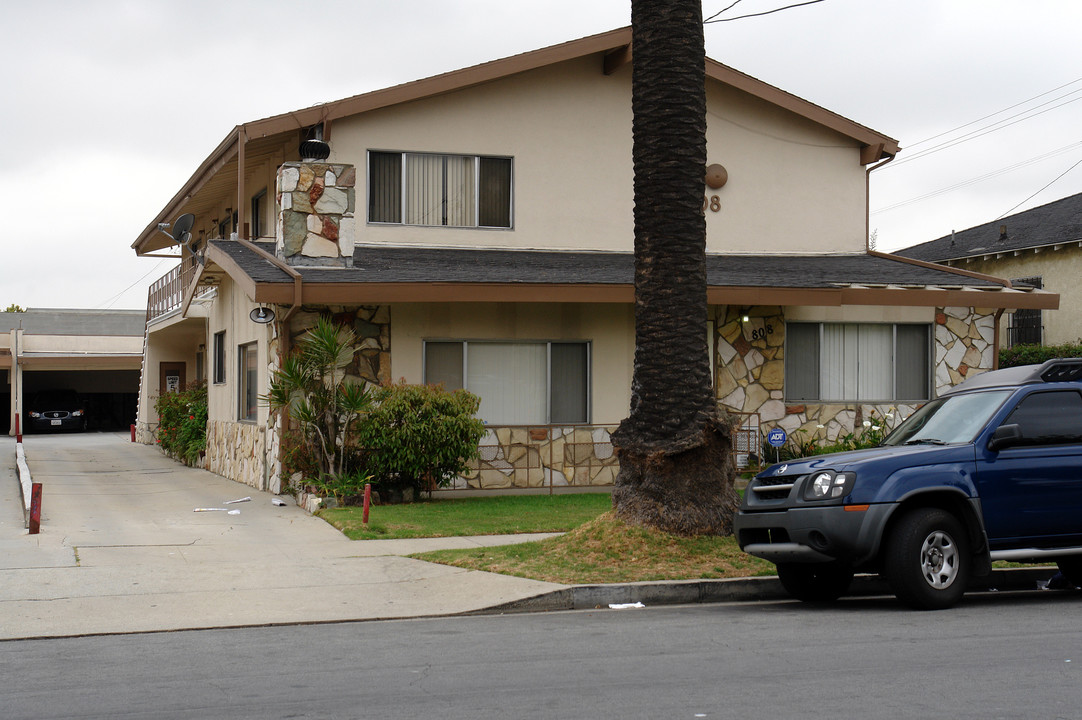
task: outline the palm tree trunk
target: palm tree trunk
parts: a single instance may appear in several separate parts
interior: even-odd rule
[[[729,534],[738,499],[732,484],[729,428],[718,416],[712,390],[706,333],[707,319],[705,256],[706,225],[702,205],[706,159],[705,51],[700,0],[632,0],[632,78],[635,248],[635,314],[636,344],[630,413],[613,436],[621,464],[612,499],[616,513],[629,521],[680,534]]]

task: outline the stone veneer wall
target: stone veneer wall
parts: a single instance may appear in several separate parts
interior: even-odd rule
[[[480,442],[480,458],[471,463],[472,471],[465,476],[456,478],[453,489],[491,489],[608,486],[613,484],[619,467],[609,436],[616,426],[516,427],[490,427]]]
[[[278,216],[276,231],[276,252],[279,257],[294,265],[353,267],[355,223],[355,169],[353,165],[303,162],[287,162],[282,165],[277,174],[276,197],[281,210]]]
[[[205,468],[214,473],[261,490],[271,489],[264,476],[266,427],[257,424],[214,420],[210,420],[207,429],[207,446],[205,460]]]
[[[784,367],[785,319],[783,307],[753,307],[745,312],[740,307],[719,307],[718,311],[715,385],[720,406],[733,413],[758,414],[760,428],[780,427],[801,440],[819,439],[831,442],[850,433],[860,434],[866,423],[885,423],[889,429],[917,407],[905,404],[827,403],[785,404],[784,399]],[[947,307],[936,310],[934,335],[934,385],[936,395],[970,376],[993,368],[994,310]],[[740,320],[743,314],[750,316],[747,322]]]

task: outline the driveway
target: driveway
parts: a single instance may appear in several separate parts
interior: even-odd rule
[[[17,485],[10,470],[15,445],[7,438],[0,446],[4,458],[0,513],[0,638],[30,637],[438,615],[471,611],[529,597],[563,586],[436,565],[396,555],[425,548],[426,544],[351,542],[330,526],[293,505],[291,497],[284,508],[271,504],[272,495],[172,461],[154,447],[131,443],[126,432],[26,436],[24,446],[34,481],[43,483],[41,534],[30,536],[22,526]],[[240,510],[233,516],[222,510],[194,512],[198,507]],[[441,544],[469,545],[463,538]],[[249,496],[251,501],[225,504]]]

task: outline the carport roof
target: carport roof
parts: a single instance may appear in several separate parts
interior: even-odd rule
[[[358,303],[478,301],[489,302],[633,302],[634,254],[615,252],[575,252],[473,248],[358,246],[354,251],[354,268],[293,267],[288,271],[268,257],[274,253],[273,244],[216,240],[209,243],[206,258],[230,274],[256,302],[293,304],[299,278],[305,303]],[[966,306],[989,308],[1058,308],[1058,295],[1025,287],[1016,289],[1006,280],[880,253],[838,255],[707,255],[708,300],[713,304]]]
[[[21,328],[25,334],[44,335],[119,336],[143,336],[145,329],[146,315],[145,310],[43,309],[31,308],[23,312],[8,312],[0,313],[0,332],[8,332],[16,328]]]

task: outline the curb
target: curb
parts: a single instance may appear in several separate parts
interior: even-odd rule
[[[791,599],[776,576],[712,580],[665,581],[594,585],[577,585],[476,611],[466,614],[491,614],[608,608],[608,604],[641,603],[647,606],[787,600]],[[968,592],[1025,591],[1036,590],[1038,581],[1046,581],[1056,571],[1052,568],[995,569],[990,576],[972,584]],[[892,594],[884,581],[875,575],[858,575],[846,596],[886,596]]]
[[[26,460],[24,447],[22,442],[16,442],[16,468],[20,483],[23,501],[24,527],[29,527],[31,498],[31,492],[32,480],[30,471]]]

